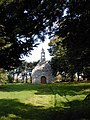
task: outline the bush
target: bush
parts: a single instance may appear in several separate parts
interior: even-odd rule
[[[8,82],[8,78],[5,70],[1,68],[0,69],[0,84],[7,83]]]

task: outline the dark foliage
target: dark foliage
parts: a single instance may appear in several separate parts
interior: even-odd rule
[[[63,2],[55,1],[49,0],[51,1],[33,0],[29,0],[31,1],[25,0],[18,0],[20,1],[15,0],[11,1],[12,0],[8,0],[6,1],[1,1],[0,4],[0,67],[7,68],[11,68],[18,65],[20,62],[20,58],[22,54],[26,55],[33,50],[33,47],[37,46],[36,42],[39,38],[42,41],[44,41],[45,35],[48,31],[52,31],[51,28],[53,26],[53,22],[55,22],[57,18],[57,17],[61,16],[62,12],[62,8]],[[59,6],[60,10],[58,8]],[[48,26],[48,30],[47,28]]]
[[[21,55],[26,55],[31,52],[32,49],[33,51],[33,47],[37,46],[36,42],[39,40],[44,41],[45,39],[45,35],[47,34],[51,37],[57,35],[62,38],[63,38],[63,48],[67,48],[67,52],[68,60],[71,64],[75,68],[77,69],[78,73],[84,71],[85,75],[87,72],[89,75],[90,71],[90,39],[89,41],[90,35],[90,21],[89,23],[90,15],[90,1],[88,0],[84,0],[80,1],[76,0],[55,0],[57,1],[49,0],[29,0],[31,1],[25,0],[9,0],[5,1],[1,0],[0,5],[0,67],[7,68],[12,68],[16,66],[20,63],[20,59]],[[66,14],[64,14],[65,12],[66,10]]]

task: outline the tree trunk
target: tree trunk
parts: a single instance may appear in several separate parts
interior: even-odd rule
[[[77,81],[79,81],[79,73],[78,71],[77,76],[78,77]]]
[[[71,82],[75,81],[74,80],[74,74],[72,72],[71,77]]]

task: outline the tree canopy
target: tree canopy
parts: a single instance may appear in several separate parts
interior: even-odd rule
[[[52,63],[53,67],[58,68],[57,66],[57,62],[55,66],[55,61],[57,61],[58,61],[59,66],[60,64],[58,71],[61,72],[62,72],[62,69],[60,68],[63,68],[64,72],[67,72],[68,69],[68,71],[72,76],[77,72],[78,74],[83,73],[90,78],[90,43],[90,39],[89,41],[90,35],[90,21],[89,23],[90,15],[90,7],[89,9],[90,1],[88,0],[76,1],[72,0],[67,2],[65,11],[66,13],[60,20],[58,23],[58,31],[56,31],[56,33],[62,40],[58,39],[60,38],[55,38],[58,40],[53,39],[50,43],[49,45],[51,46],[51,52],[54,56],[53,60],[52,58]],[[64,52],[64,56],[62,56],[61,52]]]
[[[0,67],[6,68],[10,68],[19,64],[20,62],[20,58],[22,54],[25,55],[32,51],[33,47],[37,46],[36,43],[38,39],[44,41],[46,33],[47,34],[52,37],[53,36],[57,35],[61,38],[63,39],[63,48],[67,49],[67,55],[69,60],[73,59],[73,62],[77,60],[82,61],[83,66],[89,66],[90,62],[90,48],[89,50],[90,43],[90,39],[89,41],[90,35],[90,21],[89,23],[90,15],[90,1],[88,0],[84,0],[80,1],[76,0],[48,0],[17,0],[1,0],[0,5]],[[60,46],[60,44],[57,45]]]
[[[0,5],[0,67],[6,68],[10,68],[19,64],[20,62],[20,58],[22,54],[26,55],[27,54],[33,50],[33,47],[38,46],[34,43],[36,43],[37,39],[39,39],[42,41],[44,41],[45,33],[46,35],[48,31],[50,32],[53,25],[53,22],[55,22],[58,16],[61,16],[62,5],[63,2],[49,0],[29,0],[31,1],[25,0],[5,0],[1,0]],[[61,3],[61,4],[57,4],[57,3]],[[60,9],[57,8],[60,7]],[[53,12],[54,11],[56,12]]]

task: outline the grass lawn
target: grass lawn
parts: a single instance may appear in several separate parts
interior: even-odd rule
[[[31,84],[18,83],[16,84],[8,84],[1,86],[0,87],[0,120],[90,120],[90,100],[84,100],[86,96],[86,95],[90,93],[90,83],[67,83],[49,84],[40,84],[42,85],[36,84],[35,85]]]

